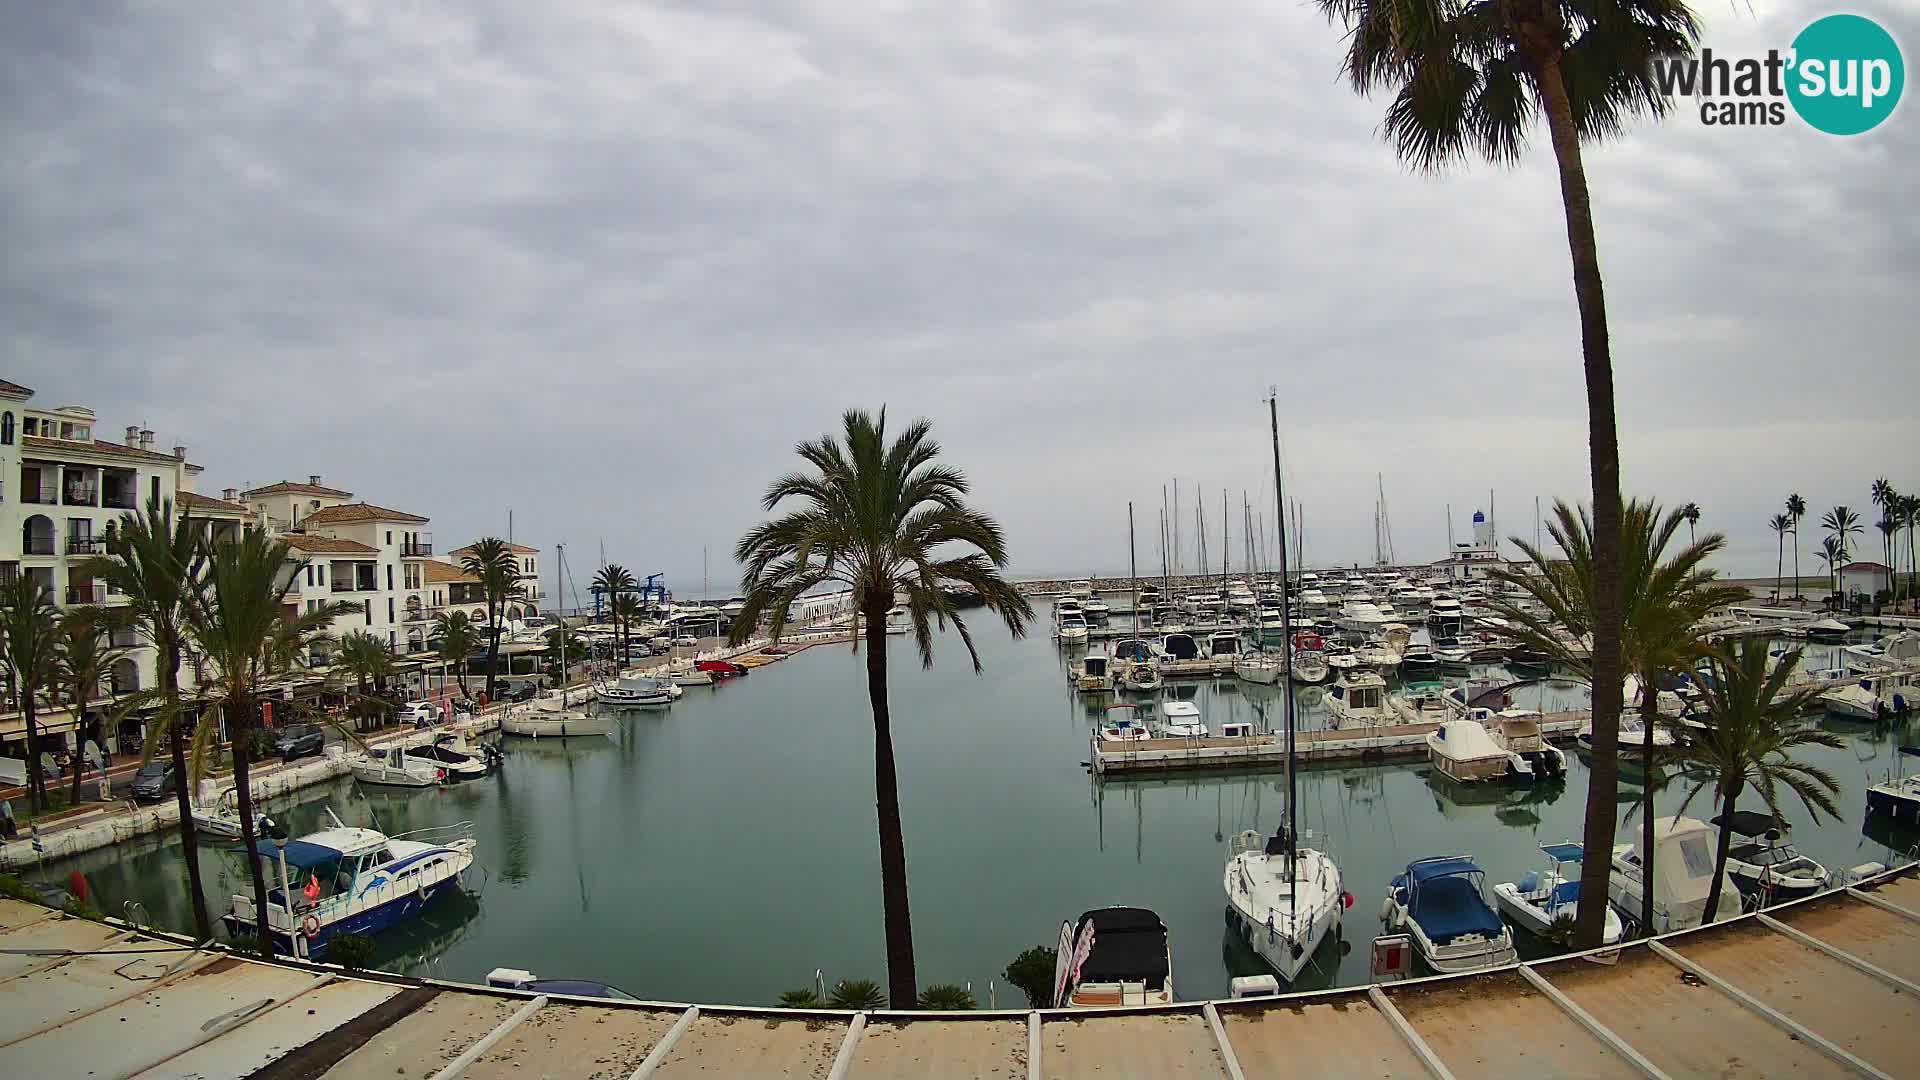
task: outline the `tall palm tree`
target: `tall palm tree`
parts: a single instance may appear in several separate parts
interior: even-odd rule
[[[395,662],[387,644],[367,632],[356,630],[343,635],[338,641],[334,663],[355,678],[356,696],[353,712],[356,717],[356,730],[364,730],[363,725],[377,728],[381,717],[385,715],[385,703],[369,695],[369,683],[375,691],[384,690],[386,681],[395,672]]]
[[[462,569],[477,580],[486,604],[488,619],[487,632],[488,640],[485,694],[489,703],[497,698],[497,686],[499,646],[502,630],[502,611],[509,599],[520,595],[518,559],[506,541],[496,537],[487,537],[474,542],[462,557]]]
[[[1875,523],[1875,528],[1882,533],[1884,550],[1887,560],[1888,575],[1887,580],[1890,600],[1897,576],[1894,560],[1895,539],[1900,526],[1892,511],[1883,511],[1882,517]]]
[[[1838,563],[1834,564],[1836,593],[1844,589],[1844,580],[1840,573],[1841,569],[1851,557],[1851,538],[1860,534],[1862,530],[1859,517],[1849,506],[1841,505],[1833,508],[1822,518],[1821,526],[1833,538],[1837,540]]]
[[[1658,709],[1659,681],[1662,675],[1693,670],[1711,646],[1700,620],[1713,611],[1742,601],[1746,594],[1742,589],[1721,585],[1705,561],[1725,547],[1725,536],[1714,532],[1670,555],[1666,552],[1686,518],[1685,507],[1663,515],[1657,504],[1634,499],[1626,504],[1622,526],[1624,619],[1622,645],[1624,666],[1640,682],[1639,713],[1649,734],[1662,722]],[[1518,642],[1550,655],[1592,685],[1595,669],[1578,640],[1589,633],[1594,621],[1592,561],[1593,526],[1587,514],[1557,500],[1548,531],[1565,557],[1560,560],[1516,537],[1513,541],[1529,560],[1523,568],[1493,570],[1492,577],[1522,590],[1545,614],[1498,599],[1491,603]],[[1652,797],[1657,764],[1653,738],[1644,739],[1642,765],[1649,780],[1642,788],[1643,850],[1653,850]],[[1604,866],[1588,883],[1589,870],[1583,864],[1582,893],[1588,895],[1607,895],[1608,859],[1593,859]],[[1651,877],[1642,888],[1641,926],[1653,926]]]
[[[1679,513],[1686,523],[1689,529],[1689,544],[1695,541],[1695,529],[1701,516],[1701,510],[1698,504],[1694,502],[1688,502],[1680,509]]]
[[[434,619],[433,635],[439,641],[438,654],[442,661],[455,667],[458,672],[462,696],[467,694],[468,661],[477,648],[479,634],[465,611],[440,612]]]
[[[951,583],[975,592],[1016,637],[1023,636],[1032,608],[1002,574],[1007,550],[999,523],[965,503],[969,485],[960,470],[937,462],[941,451],[926,420],[915,420],[889,444],[884,409],[877,416],[853,409],[843,415],[844,434],[800,443],[795,450],[811,469],[786,475],[771,484],[761,503],[768,513],[790,499],[801,505],[748,531],[737,544],[734,558],[743,565],[744,607],[729,631],[735,645],[748,639],[764,616],[778,641],[796,600],[819,586],[835,582],[848,588],[865,622],[866,669],[875,740],[875,788],[890,999],[896,1007],[911,1007],[917,996],[906,864],[888,695],[886,618],[897,597],[904,597],[923,667],[932,665],[932,628],[952,622],[978,673],[982,668],[969,629],[941,586]]]
[[[49,808],[46,779],[42,767],[42,750],[37,720],[39,699],[53,690],[58,676],[56,617],[50,592],[33,577],[18,572],[0,583],[0,660],[25,726],[29,801],[34,810],[43,811]]]
[[[1807,502],[1797,493],[1792,493],[1786,498],[1785,509],[1792,522],[1792,527],[1795,543],[1795,555],[1796,577],[1795,600],[1803,599],[1801,591],[1801,574],[1799,556],[1800,550],[1799,546],[1798,523],[1808,512]]]
[[[632,592],[625,592],[615,596],[608,608],[623,628],[621,634],[623,645],[621,654],[623,663],[628,664],[632,663],[632,627],[644,617],[644,604],[639,596]]]
[[[1785,534],[1792,529],[1792,520],[1787,514],[1776,514],[1769,520],[1768,527],[1777,533],[1776,587],[1774,593],[1774,602],[1782,600],[1781,580],[1783,576]]]
[[[212,922],[204,897],[198,856],[198,835],[192,823],[186,747],[187,709],[180,692],[179,676],[183,659],[188,613],[203,585],[204,556],[200,547],[200,524],[183,510],[176,517],[171,500],[149,500],[142,511],[126,513],[107,533],[107,554],[86,561],[85,572],[126,598],[124,607],[155,651],[160,706],[150,724],[145,753],[150,756],[158,740],[164,737],[176,778],[175,797],[186,877],[199,940],[212,939]]]
[[[630,593],[638,587],[633,575],[619,564],[607,564],[600,569],[593,580],[592,588],[596,595],[606,597],[609,610],[615,621],[617,637],[621,646],[620,653],[623,658],[627,655],[627,634],[628,624],[619,611],[613,610],[620,597]]]
[[[203,689],[226,716],[232,748],[233,776],[243,841],[251,869],[259,948],[264,955],[273,952],[267,919],[267,888],[259,853],[250,780],[251,753],[260,681],[286,670],[295,654],[322,635],[336,618],[359,609],[357,604],[330,601],[302,614],[288,598],[306,561],[293,557],[289,544],[251,529],[238,539],[207,546],[205,588],[196,593],[188,612],[188,631],[206,659],[212,678]]]
[[[1788,682],[1803,653],[1798,648],[1769,667],[1768,642],[1761,638],[1742,638],[1730,653],[1716,653],[1712,659],[1713,680],[1705,688],[1707,723],[1683,730],[1677,748],[1683,775],[1692,785],[1678,812],[1683,813],[1693,798],[1710,787],[1720,804],[1721,818],[1715,872],[1706,903],[1706,920],[1711,922],[1718,907],[1731,838],[1726,826],[1742,792],[1750,785],[1759,793],[1770,813],[1779,818],[1781,789],[1793,792],[1816,821],[1824,814],[1838,817],[1832,795],[1840,790],[1836,779],[1824,769],[1794,760],[1794,751],[1802,746],[1843,747],[1840,736],[1819,729],[1806,714],[1820,689],[1814,687],[1788,692]]]
[[[1902,495],[1900,502],[1900,516],[1907,533],[1907,553],[1908,595],[1914,596],[1914,579],[1920,576],[1920,561],[1915,560],[1920,553],[1916,551],[1916,531],[1920,529],[1920,494]]]
[[[123,609],[83,605],[69,608],[61,613],[55,629],[56,644],[55,677],[74,716],[75,743],[69,805],[78,805],[85,760],[83,752],[88,704],[97,696],[113,666],[127,651],[112,645],[111,634],[125,624]],[[103,723],[102,745],[108,730]]]
[[[1874,525],[1883,535],[1883,549],[1889,570],[1888,587],[1897,601],[1898,562],[1895,556],[1898,533],[1901,527],[1901,505],[1903,497],[1883,475],[1871,484],[1871,501],[1882,511],[1880,520]]]
[[[1344,69],[1356,91],[1395,90],[1383,126],[1402,160],[1432,170],[1473,155],[1503,164],[1518,161],[1535,118],[1544,118],[1557,165],[1579,318],[1588,412],[1593,524],[1595,714],[1597,764],[1586,808],[1585,839],[1589,850],[1603,851],[1613,832],[1615,718],[1620,710],[1622,509],[1612,370],[1603,285],[1581,144],[1620,134],[1630,116],[1662,115],[1670,105],[1654,79],[1656,57],[1691,55],[1698,30],[1692,14],[1681,0],[1509,0],[1468,4],[1448,0],[1314,0],[1321,11],[1350,30]],[[1582,946],[1598,946],[1603,928],[1597,912],[1581,919]]]
[[[1821,549],[1815,555],[1824,563],[1830,592],[1837,593],[1840,588],[1840,571],[1846,560],[1845,549],[1834,535],[1823,537]]]

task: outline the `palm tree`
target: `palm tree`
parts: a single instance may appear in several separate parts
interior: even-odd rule
[[[333,601],[298,615],[288,598],[306,561],[293,558],[288,543],[251,529],[240,538],[207,546],[205,588],[196,593],[188,612],[188,632],[205,657],[213,678],[202,688],[226,716],[232,751],[233,776],[243,841],[251,869],[259,946],[265,956],[273,952],[267,919],[267,888],[259,854],[250,781],[250,763],[260,681],[290,667],[292,661],[339,616],[359,610],[358,605]]]
[[[1624,666],[1640,683],[1639,712],[1649,734],[1662,722],[1657,706],[1660,676],[1692,670],[1711,647],[1700,621],[1710,612],[1745,599],[1745,590],[1718,584],[1706,561],[1725,547],[1725,537],[1715,532],[1668,556],[1667,549],[1686,517],[1685,507],[1662,516],[1657,504],[1635,499],[1626,504],[1622,526],[1624,618],[1622,648]],[[1587,514],[1557,500],[1548,531],[1566,558],[1557,559],[1517,537],[1513,540],[1529,561],[1525,568],[1493,570],[1492,577],[1523,590],[1545,613],[1497,599],[1491,605],[1510,625],[1510,635],[1521,643],[1546,653],[1592,684],[1594,668],[1577,639],[1589,633],[1594,621],[1592,562],[1593,526]],[[1650,781],[1642,787],[1643,850],[1653,850],[1652,777],[1656,775],[1653,738],[1645,738],[1642,764]],[[1582,893],[1606,896],[1610,866],[1607,859],[1589,859],[1603,868],[1595,873],[1583,864]],[[1641,926],[1653,926],[1651,878],[1642,890]]]
[[[112,645],[111,634],[125,624],[123,609],[82,605],[62,611],[55,629],[56,644],[55,677],[74,715],[75,745],[69,805],[78,805],[85,759],[82,752],[88,703],[95,698],[112,667],[127,651]],[[103,724],[102,743],[107,730]]]
[[[1795,541],[1795,553],[1796,579],[1795,600],[1803,599],[1801,592],[1801,575],[1799,557],[1798,523],[1808,512],[1807,502],[1797,493],[1792,493],[1786,498],[1785,509],[1793,524],[1792,529]]]
[[[1876,479],[1871,486],[1871,497],[1873,504],[1882,510],[1881,518],[1874,527],[1883,533],[1883,548],[1889,570],[1889,590],[1893,593],[1892,598],[1897,600],[1898,563],[1895,555],[1898,532],[1901,527],[1901,506],[1903,498],[1884,476]]]
[[[1883,545],[1887,559],[1889,599],[1898,573],[1894,569],[1895,538],[1900,526],[1890,510],[1884,512],[1880,520],[1876,522],[1875,528],[1883,534]]]
[[[50,593],[36,578],[17,572],[0,583],[0,668],[4,668],[18,710],[23,718],[26,736],[28,790],[31,807],[38,812],[49,808],[46,780],[42,770],[42,755],[37,717],[39,698],[52,690],[58,675],[56,617]]]
[[[812,470],[784,475],[770,486],[761,504],[768,513],[791,498],[803,505],[750,530],[738,541],[734,558],[743,565],[744,608],[731,625],[730,638],[737,645],[752,636],[764,615],[777,642],[796,600],[822,584],[838,583],[849,588],[865,621],[866,668],[875,739],[875,786],[890,1001],[905,1008],[917,999],[905,855],[888,695],[886,619],[898,596],[904,596],[923,666],[932,666],[932,625],[953,624],[977,671],[983,670],[968,627],[941,587],[950,582],[975,592],[1018,638],[1032,615],[1029,604],[1001,574],[1007,552],[1001,525],[963,501],[970,487],[960,470],[937,462],[940,452],[926,420],[915,420],[889,445],[884,410],[876,417],[858,409],[844,413],[842,441],[830,435],[798,444],[796,451]]]
[[[1686,522],[1689,529],[1689,543],[1695,542],[1695,528],[1701,515],[1701,510],[1698,504],[1694,502],[1689,502],[1681,508],[1679,512]]]
[[[608,599],[609,612],[614,618],[621,647],[620,653],[623,658],[627,655],[627,621],[616,608],[619,598],[630,593],[638,587],[633,575],[619,564],[607,564],[600,569],[591,584],[596,596],[604,596]]]
[[[632,663],[631,649],[632,645],[632,626],[644,617],[644,605],[640,597],[631,591],[616,595],[609,606],[610,611],[622,626],[622,663]]]
[[[369,695],[369,682],[375,691],[384,691],[386,680],[394,674],[395,662],[387,644],[366,631],[352,631],[341,637],[337,644],[335,664],[354,677],[356,684],[356,697],[353,710],[356,717],[356,730],[365,730],[361,725],[369,720],[373,721],[369,726],[377,728],[386,711],[385,703]]]
[[[199,940],[212,939],[212,925],[202,886],[197,833],[192,823],[185,738],[186,712],[179,686],[188,613],[201,589],[204,558],[199,546],[200,526],[183,510],[176,518],[171,500],[149,500],[143,511],[126,513],[107,533],[107,554],[86,561],[85,572],[126,598],[124,607],[155,651],[161,705],[149,727],[145,753],[150,757],[159,738],[165,738],[176,778],[175,795],[184,866]]]
[[[505,541],[495,537],[487,537],[474,542],[462,557],[462,569],[477,580],[485,600],[488,618],[487,632],[488,640],[485,695],[489,703],[497,698],[497,685],[499,646],[502,629],[502,612],[507,600],[520,594],[518,559]]]
[[[1769,528],[1776,532],[1777,542],[1776,585],[1774,593],[1774,602],[1780,601],[1782,592],[1781,581],[1783,574],[1785,536],[1792,527],[1792,520],[1787,514],[1776,514],[1769,521]]]
[[[1920,494],[1902,496],[1900,503],[1901,519],[1907,533],[1908,558],[1907,562],[1908,584],[1908,596],[1914,595],[1914,577],[1920,577],[1920,563],[1915,560],[1920,551],[1916,551],[1916,530],[1920,530]]]
[[[1834,593],[1839,590],[1839,571],[1846,561],[1846,554],[1838,539],[1831,535],[1823,538],[1822,547],[1815,555],[1825,564],[1829,587]]]
[[[1722,825],[1718,842],[1715,873],[1706,903],[1705,919],[1710,922],[1718,906],[1729,848],[1728,821],[1747,785],[1757,789],[1770,813],[1779,818],[1781,788],[1796,794],[1816,822],[1822,814],[1838,817],[1832,794],[1840,791],[1836,779],[1823,769],[1793,760],[1793,750],[1803,746],[1841,747],[1845,744],[1838,735],[1823,731],[1805,716],[1819,690],[1816,686],[1787,693],[1788,680],[1800,661],[1802,650],[1794,650],[1769,669],[1768,642],[1760,638],[1742,638],[1730,654],[1716,653],[1712,659],[1713,680],[1705,688],[1707,724],[1682,731],[1678,746],[1683,776],[1693,783],[1678,813],[1709,785],[1720,804]]]
[[[1844,589],[1844,581],[1839,572],[1850,558],[1850,538],[1862,532],[1859,516],[1846,505],[1833,507],[1823,518],[1821,524],[1831,537],[1837,539],[1838,563],[1834,564],[1836,593]]]
[[[1557,165],[1579,317],[1588,412],[1593,519],[1595,718],[1597,763],[1586,808],[1585,839],[1589,851],[1602,851],[1613,833],[1614,747],[1620,708],[1621,644],[1622,505],[1612,371],[1603,286],[1581,143],[1618,135],[1634,114],[1662,115],[1670,105],[1655,81],[1656,58],[1690,55],[1698,32],[1693,16],[1681,0],[1603,0],[1599,5],[1553,0],[1461,4],[1448,0],[1315,0],[1322,11],[1351,31],[1343,67],[1356,92],[1395,89],[1383,126],[1401,159],[1430,170],[1471,155],[1505,164],[1519,160],[1533,119],[1544,116]],[[1598,946],[1603,928],[1598,912],[1581,919],[1582,945]]]
[[[455,667],[458,672],[462,695],[467,695],[467,662],[479,644],[477,632],[466,611],[442,612],[435,617],[433,633],[439,642],[438,653],[442,661]]]

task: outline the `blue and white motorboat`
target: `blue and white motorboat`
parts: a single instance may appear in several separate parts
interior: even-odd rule
[[[614,684],[600,686],[596,691],[596,699],[604,706],[619,708],[647,708],[666,707],[671,705],[674,696],[670,685],[650,676],[632,675],[622,675]]]
[[[1517,957],[1511,933],[1483,895],[1485,874],[1470,857],[1458,855],[1427,858],[1410,863],[1405,872],[1392,878],[1381,914],[1390,931],[1409,934],[1420,959],[1432,970],[1445,975],[1513,964]]]
[[[260,855],[267,880],[276,883],[267,896],[267,920],[274,952],[297,957],[322,957],[328,942],[341,933],[371,935],[415,918],[438,894],[461,887],[466,869],[473,863],[475,844],[471,822],[391,836],[372,829],[345,826],[329,809],[333,827],[292,840],[260,844]],[[257,913],[252,895],[234,894],[222,922],[235,939],[249,939],[256,931]]]
[[[1579,843],[1541,844],[1540,849],[1547,858],[1547,867],[1530,871],[1517,882],[1504,882],[1493,885],[1495,901],[1501,912],[1517,925],[1536,935],[1545,935],[1557,920],[1575,920],[1578,910],[1583,849]],[[1602,942],[1607,945],[1619,943],[1623,933],[1622,920],[1610,905],[1606,905]]]

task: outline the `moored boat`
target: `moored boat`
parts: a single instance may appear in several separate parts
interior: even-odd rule
[[[349,755],[347,762],[350,772],[357,781],[371,785],[405,787],[430,787],[447,782],[448,770],[437,762],[408,755],[402,746],[393,746],[388,748]]]
[[[1161,706],[1162,719],[1161,732],[1164,737],[1175,738],[1206,738],[1209,733],[1197,706],[1189,701],[1170,701]]]
[[[1575,843],[1541,844],[1540,849],[1548,860],[1545,869],[1530,871],[1517,882],[1496,883],[1493,887],[1495,901],[1501,912],[1516,925],[1537,936],[1548,935],[1555,923],[1577,919],[1580,891],[1579,870],[1583,857],[1582,846]],[[1623,926],[1619,916],[1609,904],[1605,910],[1602,945],[1612,945],[1621,941]]]
[[[1701,926],[1714,875],[1717,835],[1707,824],[1689,817],[1655,818],[1653,894],[1654,932],[1663,933]],[[1625,915],[1638,919],[1642,908],[1642,871],[1646,857],[1641,848],[1641,829],[1634,828],[1634,842],[1614,846],[1608,898]],[[1732,918],[1741,914],[1741,892],[1729,874],[1723,878],[1714,921]]]
[[[1223,886],[1227,897],[1229,926],[1279,977],[1292,984],[1324,943],[1338,935],[1343,911],[1352,904],[1352,897],[1343,890],[1340,872],[1333,859],[1324,852],[1295,844],[1290,858],[1287,830],[1283,827],[1268,838],[1253,830],[1242,832],[1233,843],[1225,868]]]
[[[1790,829],[1786,822],[1766,813],[1737,810],[1730,816],[1724,813],[1711,819],[1711,824],[1727,829],[1740,839],[1728,845],[1727,872],[1745,897],[1757,905],[1764,906],[1802,898],[1827,887],[1831,875],[1822,864],[1796,850],[1789,837]]]
[[[1084,1008],[1172,1004],[1173,1000],[1172,961],[1167,926],[1155,912],[1145,908],[1115,906],[1084,912],[1075,923],[1063,923],[1058,940],[1055,1008]]]
[[[1511,964],[1517,957],[1511,933],[1483,896],[1485,874],[1469,856],[1457,855],[1426,858],[1410,863],[1403,873],[1392,878],[1382,909],[1382,920],[1390,930],[1409,934],[1417,957],[1431,970],[1445,975]]]

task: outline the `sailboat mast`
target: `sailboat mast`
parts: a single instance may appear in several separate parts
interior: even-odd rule
[[[1285,730],[1287,803],[1286,872],[1288,877],[1290,913],[1293,903],[1297,848],[1297,823],[1295,789],[1295,727],[1294,696],[1290,682],[1283,695]],[[1269,404],[1274,470],[1276,507],[1281,516],[1278,539],[1281,556],[1280,574],[1283,583],[1287,581],[1286,534],[1284,515],[1285,502],[1282,485],[1277,416],[1277,390],[1270,393]],[[1290,681],[1293,648],[1290,618],[1290,597],[1283,585],[1281,610],[1284,668]]]
[[[561,708],[565,708],[567,704],[567,678],[566,645],[568,629],[564,614],[564,596],[562,596],[561,611],[558,634],[560,657],[558,680],[561,692]],[[557,564],[556,569],[557,584],[565,582],[565,544],[556,543]]]
[[[1134,510],[1132,501],[1128,501],[1129,558],[1131,586],[1134,593],[1130,605],[1133,612],[1133,635],[1137,642],[1139,631],[1139,588],[1135,539]]]
[[[1179,482],[1176,477],[1173,481],[1173,493],[1172,512],[1169,518],[1171,525],[1172,572],[1177,575],[1182,573],[1181,550],[1179,524],[1180,509]]]

